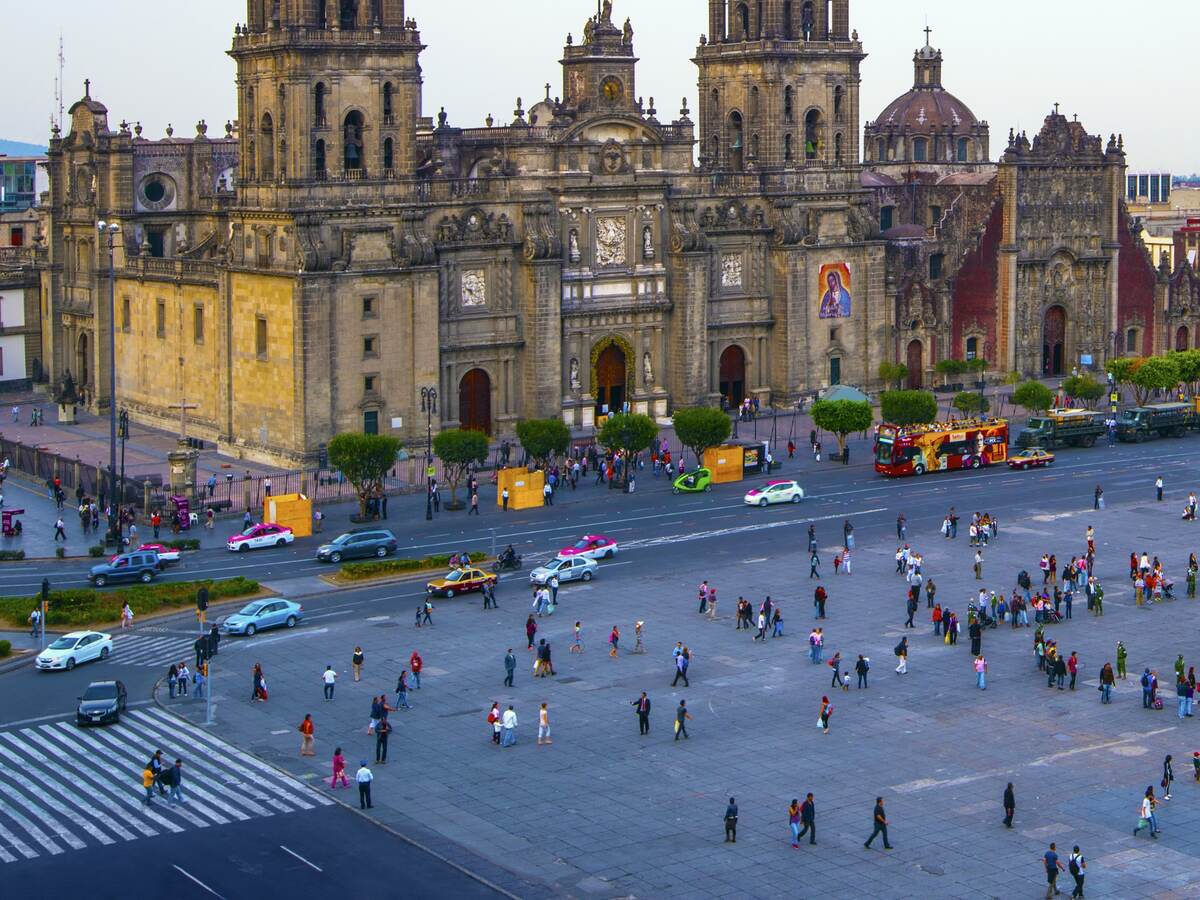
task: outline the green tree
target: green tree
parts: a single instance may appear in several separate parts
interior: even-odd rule
[[[1003,384],[1010,386],[1014,386],[1020,384],[1022,380],[1021,374],[1018,371],[1014,370],[1006,374],[1003,379]]]
[[[944,384],[949,383],[949,378],[961,375],[968,371],[968,364],[962,360],[952,359],[942,359],[935,364],[935,371],[942,375]]]
[[[811,418],[818,428],[833,433],[837,438],[840,452],[844,455],[847,436],[852,433],[865,431],[872,425],[874,418],[870,403],[866,401],[838,400],[817,400],[812,403],[810,409]]]
[[[899,389],[901,385],[908,376],[910,372],[905,364],[885,361],[880,363],[878,374],[881,381],[895,389]]]
[[[649,448],[658,436],[659,428],[653,419],[645,415],[633,413],[621,413],[608,416],[599,434],[599,442],[608,449],[624,451],[624,484],[628,488],[630,470],[633,456]]]
[[[570,444],[570,433],[566,425],[558,418],[522,420],[516,426],[517,434],[523,448],[541,469],[548,468],[550,458],[556,454],[565,454]]]
[[[959,392],[952,401],[953,407],[969,417],[979,416],[989,411],[991,403],[979,392]]]
[[[462,478],[472,464],[478,465],[483,463],[486,459],[489,447],[487,436],[482,431],[474,430],[450,429],[440,432],[433,440],[433,450],[437,457],[441,459],[450,491],[450,498],[446,508],[453,510],[461,508],[456,499],[456,490]]]
[[[981,357],[977,357],[966,361],[967,370],[974,376],[973,380],[977,382],[984,380],[985,374],[989,366],[989,361]]]
[[[1038,381],[1031,380],[1023,383],[1017,387],[1013,394],[1013,402],[1017,405],[1022,407],[1031,413],[1043,412],[1047,410],[1053,402],[1054,396],[1050,389]]]
[[[1134,387],[1136,402],[1140,406],[1148,402],[1151,392],[1155,390],[1170,390],[1177,386],[1181,380],[1179,367],[1175,360],[1167,356],[1153,356],[1141,360],[1141,364],[1135,368],[1131,376],[1131,383]]]
[[[928,423],[936,420],[938,415],[937,400],[932,393],[925,391],[916,391],[901,390],[884,392],[881,396],[881,417],[883,421],[900,426]]]
[[[729,416],[720,410],[712,407],[694,407],[677,410],[672,418],[676,434],[682,444],[692,450],[696,457],[698,465],[703,465],[703,457],[706,450],[721,444],[729,437],[731,430],[731,422]]]
[[[1096,400],[1104,395],[1106,388],[1090,375],[1085,373],[1081,375],[1069,377],[1063,383],[1063,389],[1068,396],[1082,400],[1087,408],[1091,409]]]
[[[1120,386],[1132,385],[1132,375],[1140,365],[1143,360],[1139,357],[1118,357],[1108,361],[1106,365],[1106,371],[1111,374],[1116,384]]]
[[[1193,395],[1199,393],[1198,383],[1200,383],[1200,350],[1190,349],[1171,353],[1170,357],[1174,359],[1179,369],[1180,381],[1188,384]]]
[[[360,504],[360,516],[365,516],[367,501],[382,494],[384,477],[395,461],[401,442],[396,438],[384,435],[372,435],[360,433],[342,433],[333,437],[328,444],[327,453],[330,466],[341,472],[356,490]]]

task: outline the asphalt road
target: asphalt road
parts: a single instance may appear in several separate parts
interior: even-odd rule
[[[494,898],[504,896],[447,864],[400,840],[370,820],[339,805],[274,818],[267,835],[261,821],[254,820],[149,839],[8,864],[2,868],[8,896],[85,896],[99,900],[129,898],[134,884],[136,896],[205,900],[256,898],[267,893],[313,899],[376,896]]]

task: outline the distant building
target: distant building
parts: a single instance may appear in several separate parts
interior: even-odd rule
[[[17,157],[0,155],[0,212],[21,211],[37,205],[39,195],[49,188],[48,175],[45,167],[47,156],[33,156]]]
[[[1172,175],[1168,173],[1131,173],[1126,175],[1126,201],[1132,206],[1136,204],[1169,204],[1172,188]]]

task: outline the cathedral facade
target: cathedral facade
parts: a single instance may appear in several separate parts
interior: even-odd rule
[[[780,406],[835,382],[877,388],[880,362],[906,359],[915,384],[927,382],[938,359],[978,354],[999,371],[1060,369],[1090,352],[1099,364],[1135,329],[1138,348],[1155,346],[1155,296],[1167,279],[1143,268],[1120,205],[1125,159],[1115,139],[1106,146],[1056,114],[1032,143],[1014,134],[999,164],[990,163],[988,127],[941,87],[941,54],[928,45],[917,53],[915,87],[860,132],[859,67],[865,55],[845,0],[709,0],[708,29],[696,51],[700,104],[667,117],[638,90],[633,22],[615,20],[611,1],[564,42],[559,95],[515,105],[510,122],[462,129],[446,111],[424,114],[420,33],[403,0],[249,0],[247,21],[233,32],[239,118],[212,136],[202,121],[193,136],[146,140],[137,125],[110,125],[106,108],[88,92],[70,110],[69,129],[51,136],[48,222],[39,244],[44,358],[52,379],[70,371],[97,409],[107,406],[106,334],[116,331],[118,400],[136,419],[168,425],[186,401],[194,432],[234,454],[280,463],[308,463],[338,431],[386,432],[423,444],[422,387],[438,390],[434,427],[472,427],[503,436],[522,418],[554,416],[585,430],[606,412],[627,408],[663,419],[679,406],[757,399]],[[107,240],[95,231],[98,220],[119,221],[110,309]]]

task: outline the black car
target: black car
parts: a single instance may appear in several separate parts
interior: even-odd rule
[[[89,573],[89,579],[95,587],[103,587],[108,581],[129,580],[139,580],[144,583],[150,582],[161,569],[161,561],[156,551],[139,550],[132,552],[118,554],[109,562],[93,566]]]
[[[93,725],[119,722],[120,713],[126,709],[127,701],[127,693],[123,682],[116,680],[94,682],[90,683],[81,697],[77,708],[76,721],[78,725]]]
[[[382,558],[398,549],[398,542],[392,531],[385,529],[359,529],[342,534],[331,542],[320,546],[316,552],[317,561],[337,563],[345,559],[372,557]]]

